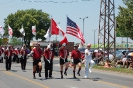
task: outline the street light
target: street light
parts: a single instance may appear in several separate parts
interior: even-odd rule
[[[78,19],[83,19],[83,37],[84,35],[84,22],[85,18],[88,18],[88,15],[87,17],[81,18]]]
[[[94,50],[95,48],[95,32],[97,29],[91,31],[94,31]]]

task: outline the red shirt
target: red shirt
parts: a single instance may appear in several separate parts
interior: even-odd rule
[[[54,56],[54,52],[50,50],[46,50],[48,49],[45,50],[43,55],[44,55],[46,59],[52,59],[53,61]]]
[[[10,51],[8,50],[5,51],[5,56],[12,56],[13,55],[13,51],[11,49]]]
[[[3,49],[0,49],[0,57],[4,51]]]
[[[65,58],[65,50],[62,48],[60,48],[59,51],[59,55],[61,58]]]
[[[73,59],[80,59],[81,57],[81,52],[78,50],[72,50],[71,55],[72,58],[73,56]]]
[[[38,49],[34,48],[33,49],[32,51],[34,52],[33,55],[33,59],[40,59],[42,54],[42,50],[40,49],[36,50]]]
[[[27,54],[26,50],[22,50],[20,51],[21,55],[27,55]]]

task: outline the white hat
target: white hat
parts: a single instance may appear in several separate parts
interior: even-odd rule
[[[94,52],[98,52],[98,50],[94,50]]]

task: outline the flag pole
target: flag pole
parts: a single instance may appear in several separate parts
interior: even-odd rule
[[[51,17],[50,28],[50,32],[49,43],[51,43],[51,37],[52,25],[52,15]]]

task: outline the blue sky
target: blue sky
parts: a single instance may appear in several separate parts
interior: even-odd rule
[[[1,10],[0,17],[0,25],[3,26],[4,26],[4,18],[6,18],[10,13],[14,13],[18,11],[16,10],[22,10],[34,8],[35,9],[40,10],[40,9],[45,12],[51,15],[53,18],[57,23],[60,22],[59,26],[60,26],[65,33],[66,29],[66,15],[71,19],[76,22],[79,27],[80,27],[81,31],[83,30],[83,20],[78,18],[83,18],[87,16],[90,18],[86,18],[84,22],[84,34],[86,42],[87,43],[92,43],[93,45],[94,40],[93,35],[94,37],[94,31],[91,31],[97,29],[98,29],[99,23],[100,5],[100,1],[102,0],[0,0],[0,12]],[[122,0],[115,0],[115,13],[116,17],[119,11],[117,9],[119,5],[124,6]],[[73,42],[80,42],[80,40],[71,35],[67,35],[68,39],[68,41]],[[98,38],[98,31],[96,31],[95,34],[96,37],[94,38],[96,39],[95,41],[97,44]],[[59,36],[58,36],[57,40],[61,40],[64,38]],[[117,38],[117,42],[119,42],[120,43],[122,39],[120,39],[122,38]],[[51,40],[55,39],[55,36],[52,36]],[[76,1],[72,3],[68,3],[71,2],[74,1]],[[126,41],[126,38],[123,39],[124,40]],[[45,2],[43,1],[47,1],[47,3]],[[131,41],[130,39],[129,41]]]

